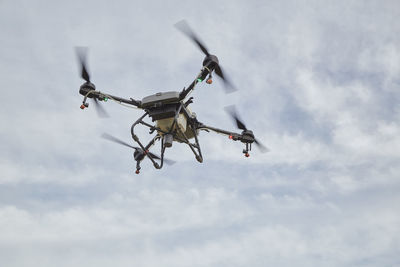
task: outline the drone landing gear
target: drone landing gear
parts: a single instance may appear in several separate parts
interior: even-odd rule
[[[184,139],[182,140],[181,138],[177,137],[176,138],[180,141],[188,145],[191,150],[195,156],[196,160],[200,163],[204,162],[203,161],[202,155],[199,142],[197,136],[196,132],[195,134],[194,126],[190,125],[187,127],[190,127],[194,134],[195,142],[194,144],[190,143],[186,135],[178,128],[178,130],[181,136],[183,136]],[[195,150],[196,148],[197,150],[197,151]]]
[[[187,144],[195,156],[196,160],[201,163],[203,162],[203,159],[197,134],[197,128],[195,123],[196,121],[189,121],[187,127],[190,127],[191,135],[195,138],[195,143],[191,143],[189,139],[185,133],[179,127],[175,127],[177,123],[178,117],[181,112],[184,113],[187,118],[191,118],[192,116],[186,109],[186,104],[190,104],[191,99],[185,103],[181,103],[176,111],[175,116],[169,131],[164,130],[159,127],[150,124],[142,120],[147,116],[151,117],[148,111],[135,122],[131,127],[131,134],[133,139],[140,147],[144,151],[144,156],[146,156],[151,160],[153,164],[156,169],[160,169],[163,167],[164,161],[169,164],[167,160],[164,160],[165,149],[171,147],[174,141],[177,141],[181,143]],[[143,145],[136,134],[135,135],[134,129],[139,123],[149,128],[149,133],[151,134],[157,131],[156,135],[150,142],[147,146]],[[161,156],[159,157],[153,154],[148,152],[149,147],[153,145],[156,140],[161,140]],[[158,159],[162,162],[159,165],[154,159]],[[139,170],[137,166],[137,172]]]
[[[140,162],[145,158],[143,157],[148,157],[151,161],[156,169],[161,169],[163,165],[164,161],[164,156],[165,148],[162,144],[161,157],[159,157],[149,152],[149,148],[158,140],[162,137],[158,134],[145,146],[142,144],[137,136],[134,132],[134,127],[139,123],[149,127],[151,133],[158,129],[148,124],[143,121],[143,118],[149,113],[146,113],[138,119],[131,127],[131,134],[133,139],[140,147],[143,152],[141,156],[137,158],[137,162],[136,169],[135,173],[138,174],[140,173]],[[158,158],[161,162],[161,164],[159,164],[154,160]]]

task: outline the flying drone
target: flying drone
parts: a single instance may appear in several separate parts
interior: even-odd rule
[[[206,125],[199,121],[195,113],[190,110],[189,106],[193,101],[193,97],[188,97],[195,88],[197,84],[205,80],[208,85],[212,83],[212,74],[214,73],[221,78],[224,83],[226,92],[232,92],[236,90],[232,84],[225,76],[219,63],[217,56],[210,54],[205,46],[194,33],[189,26],[186,21],[183,20],[174,25],[195,43],[205,55],[200,72],[190,85],[181,91],[175,91],[161,92],[144,97],[141,101],[131,98],[127,99],[98,91],[95,86],[91,81],[87,68],[86,58],[87,50],[83,48],[77,48],[77,54],[80,62],[81,70],[81,76],[86,82],[80,86],[79,93],[84,96],[82,104],[79,108],[84,109],[89,107],[88,98],[93,99],[96,109],[101,117],[107,116],[106,112],[98,102],[103,101],[112,100],[130,107],[135,107],[144,111],[144,114],[137,119],[131,126],[131,136],[138,146],[133,146],[111,135],[105,133],[101,136],[110,141],[132,148],[135,151],[133,155],[136,162],[136,173],[139,174],[141,168],[140,164],[144,158],[148,158],[156,169],[161,169],[165,163],[170,164],[175,162],[164,158],[166,148],[170,148],[174,141],[188,145],[198,162],[203,162],[203,158],[198,137],[200,131],[212,131],[229,137],[230,140],[242,142],[245,146],[243,153],[247,158],[254,142],[262,152],[269,150],[257,140],[252,131],[248,129],[238,116],[234,106],[230,106],[226,108],[227,111],[235,121],[237,126],[242,132],[238,133]],[[135,133],[135,128],[140,125],[149,128],[149,133],[152,137],[149,143],[144,144]],[[150,149],[157,141],[161,141],[161,151],[159,156],[149,151]],[[147,117],[151,119],[153,124],[143,121]]]

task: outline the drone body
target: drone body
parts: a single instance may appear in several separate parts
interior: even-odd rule
[[[193,97],[188,97],[197,84],[205,80],[208,84],[212,84],[212,73],[217,74],[225,83],[225,87],[228,92],[235,90],[229,81],[225,77],[219,64],[219,60],[215,55],[211,55],[205,47],[194,34],[184,20],[175,25],[179,29],[191,38],[199,47],[205,55],[202,69],[193,82],[186,88],[179,92],[177,91],[161,92],[144,97],[141,101],[132,98],[127,99],[111,95],[97,91],[95,86],[91,81],[86,66],[86,55],[82,50],[78,50],[78,54],[82,68],[81,77],[86,81],[80,88],[79,93],[84,96],[83,102],[80,109],[84,109],[88,107],[87,98],[91,98],[95,101],[95,105],[100,115],[106,116],[106,112],[103,110],[98,101],[106,101],[109,99],[125,105],[133,106],[143,110],[144,114],[131,125],[131,135],[133,139],[139,146],[135,147],[108,134],[102,134],[104,138],[131,148],[135,150],[134,155],[136,162],[136,173],[140,172],[140,162],[146,157],[150,159],[156,169],[161,169],[164,163],[171,163],[173,162],[164,158],[165,149],[172,146],[173,142],[177,142],[187,144],[199,162],[203,162],[203,158],[199,142],[198,135],[201,130],[208,131],[213,131],[227,136],[234,141],[240,141],[245,144],[244,155],[248,158],[252,143],[256,143],[263,152],[267,150],[261,143],[256,140],[252,131],[247,129],[242,121],[239,119],[233,106],[229,107],[227,110],[236,122],[238,128],[242,130],[241,134],[220,129],[206,125],[198,121],[195,113],[190,110],[189,106],[192,102]],[[139,125],[149,128],[149,134],[155,134],[148,144],[144,144],[135,133],[135,128]],[[158,156],[148,151],[157,141],[161,141],[161,155]],[[144,120],[147,117],[151,119],[153,124],[149,123]],[[155,161],[160,159],[160,163]]]

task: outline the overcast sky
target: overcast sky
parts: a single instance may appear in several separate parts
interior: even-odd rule
[[[400,22],[400,1],[82,1],[0,0],[0,89],[3,95],[0,116],[0,261],[2,266],[139,266],[144,267],[169,266],[400,266],[400,106]],[[198,163],[187,147],[176,143],[165,155],[178,162],[157,171],[148,160],[143,161],[141,175],[136,174],[131,150],[99,138],[104,131],[131,143],[130,126],[143,112],[126,108],[112,102],[102,103],[110,114],[111,119],[99,119],[92,106],[83,111],[79,109],[82,99],[78,92],[81,81],[74,46],[89,46],[89,70],[98,90],[123,97],[139,99],[160,91],[179,91],[196,77],[204,57],[200,50],[172,25],[185,18],[213,53],[217,55],[226,73],[239,90],[226,96],[218,79],[211,86],[204,83],[195,88],[192,108],[202,123],[235,131],[235,126],[223,108],[234,103],[246,124],[271,151],[264,155],[254,148],[249,159],[243,157],[241,144],[214,133],[199,134],[205,163]],[[144,130],[143,139],[150,138]]]

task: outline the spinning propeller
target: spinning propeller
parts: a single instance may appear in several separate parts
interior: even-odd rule
[[[86,47],[76,47],[76,53],[80,64],[81,70],[81,78],[85,80],[87,82],[81,86],[83,86],[94,90],[95,90],[95,86],[90,80],[90,76],[87,69],[87,54],[88,48]],[[99,116],[99,117],[104,118],[109,117],[108,113],[105,110],[99,103],[98,100],[95,96],[89,94],[88,96],[89,98],[93,98],[95,104],[95,108]],[[84,104],[81,107],[82,109],[88,106]]]
[[[152,158],[157,159],[161,159],[160,157],[156,155],[151,152],[145,152],[139,147],[135,147],[111,135],[106,133],[103,133],[101,137],[105,139],[124,146],[129,147],[135,150],[134,157],[135,160],[142,160],[146,154],[150,155]],[[171,165],[175,163],[175,161],[167,159],[164,158],[164,162],[167,164]]]
[[[207,48],[205,46],[199,39],[192,30],[186,21],[187,20],[182,20],[175,24],[175,27],[178,29],[192,40],[200,49],[206,56],[203,62],[203,66],[204,65],[211,61],[216,64],[215,65],[215,69],[214,70],[217,75],[223,80],[225,87],[224,87],[226,92],[229,93],[233,92],[237,90],[232,84],[226,77],[223,72],[218,60],[216,56],[209,53]]]
[[[254,135],[252,131],[247,129],[244,123],[240,120],[238,115],[237,114],[236,109],[234,105],[229,106],[225,107],[225,109],[230,115],[236,123],[237,127],[242,130],[243,130],[242,134],[246,139],[246,137],[250,139],[249,140],[252,144],[251,139],[255,143],[260,150],[260,151],[264,153],[269,151],[270,150],[266,147],[254,137]]]

